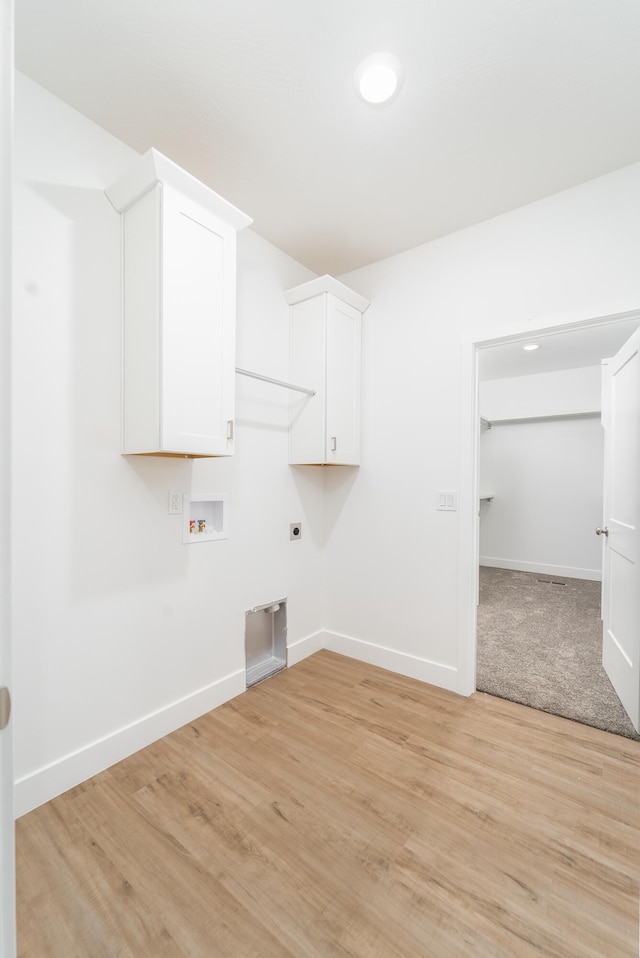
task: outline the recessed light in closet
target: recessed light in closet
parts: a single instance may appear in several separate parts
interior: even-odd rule
[[[390,101],[398,92],[401,86],[403,72],[401,63],[393,54],[382,52],[377,52],[367,57],[360,63],[355,72],[356,88],[365,101],[372,104],[380,104]]]

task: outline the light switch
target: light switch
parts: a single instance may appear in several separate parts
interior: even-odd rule
[[[437,511],[457,511],[457,492],[454,490],[437,490]]]

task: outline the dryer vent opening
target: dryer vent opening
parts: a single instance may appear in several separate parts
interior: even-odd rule
[[[281,599],[245,612],[246,686],[250,687],[286,667],[286,633],[287,629],[286,608],[286,599]]]

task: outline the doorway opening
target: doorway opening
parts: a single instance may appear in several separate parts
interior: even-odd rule
[[[536,538],[535,517],[528,516],[526,507],[509,515],[504,502],[498,505],[491,479],[481,467],[481,442],[487,428],[495,428],[496,447],[504,457],[508,445],[507,434],[519,431],[518,442],[531,445],[534,463],[536,446],[544,468],[544,456],[553,457],[553,442],[566,443],[569,427],[595,434],[599,429],[600,402],[585,409],[584,396],[572,395],[571,381],[588,380],[588,368],[593,381],[602,360],[614,354],[640,324],[640,311],[631,311],[615,315],[524,329],[506,336],[487,337],[473,341],[467,357],[470,386],[467,404],[469,419],[465,446],[469,456],[466,469],[463,455],[463,474],[471,477],[468,488],[461,488],[466,510],[461,516],[461,568],[467,601],[462,603],[460,691],[468,695],[475,690],[479,627],[487,628],[487,609],[477,605],[483,593],[504,602],[504,593],[513,590],[516,601],[505,614],[521,625],[538,614],[546,601],[554,610],[561,629],[564,614],[571,621],[571,604],[589,619],[589,628],[600,633],[599,649],[594,652],[595,669],[601,669],[602,635],[599,609],[601,560],[594,527],[601,524],[602,512],[580,533],[589,536],[589,543],[568,543],[561,560],[545,567],[544,549],[538,554],[514,556],[503,544],[501,548],[480,535],[480,516],[494,507],[493,520],[502,510],[501,523],[528,527],[533,542]],[[499,417],[509,425],[491,426],[491,417],[499,414],[485,405],[488,392],[481,387],[492,382],[493,397],[509,395],[513,409]],[[534,408],[525,401],[534,384],[547,386],[546,393]],[[556,512],[561,526],[563,507],[561,495],[556,502],[537,504]],[[564,649],[551,649],[552,657],[573,656],[568,633]],[[566,392],[559,409],[552,404],[562,381]],[[526,627],[521,640],[530,660],[535,652],[527,642]],[[534,342],[541,347],[534,352],[523,351],[523,345]],[[524,485],[536,485],[536,477],[526,473]],[[547,478],[553,480],[553,463],[548,460]],[[563,714],[552,702],[551,707],[535,705]],[[506,611],[495,606],[493,613],[504,616]],[[526,663],[534,670],[542,664],[532,661]],[[594,723],[565,711],[569,717]],[[601,489],[603,459],[598,480]],[[501,524],[493,522],[494,534]]]

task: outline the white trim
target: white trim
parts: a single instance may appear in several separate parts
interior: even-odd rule
[[[155,149],[151,148],[136,160],[126,173],[107,189],[105,193],[113,207],[121,214],[159,183],[167,183],[197,204],[208,210],[238,231],[250,225],[254,220],[178,165]]]
[[[287,667],[294,665],[313,654],[325,648],[325,638],[327,634],[324,630],[319,630],[311,634],[288,645],[287,650]]]
[[[534,338],[540,338],[562,332],[600,326],[613,322],[619,322],[640,316],[640,308],[637,303],[608,303],[603,309],[581,309],[519,324],[506,332],[504,328],[473,337],[461,343],[461,433],[462,441],[460,474],[459,559],[459,626],[458,653],[459,693],[468,695],[475,692],[477,607],[478,593],[478,506],[479,490],[478,437],[480,426],[477,365],[479,349]]]
[[[387,670],[399,674],[452,691],[458,691],[458,675],[455,667],[410,655],[399,651],[327,630],[324,634],[324,645],[326,649]]]
[[[325,274],[283,292],[287,305],[294,305],[323,293],[329,293],[351,306],[363,315],[369,306],[370,301],[330,275]]]
[[[477,369],[478,365],[476,343],[470,342],[463,345],[461,379],[461,462],[459,508],[459,562],[458,671],[458,692],[463,695],[471,695],[476,689],[476,613],[479,591],[478,578],[479,530],[479,395]]]
[[[127,726],[17,780],[14,793],[16,817],[20,816],[109,767],[238,695],[246,690],[246,673],[243,669],[227,676],[158,710]]]
[[[12,687],[12,667],[10,539],[12,534],[11,479],[11,412],[12,390],[11,330],[12,318],[12,182],[14,135],[14,56],[15,16],[13,0],[7,0],[0,5],[0,686]],[[1,733],[0,754],[0,955],[12,958],[16,953],[14,804],[11,784],[13,775],[13,718]]]
[[[244,668],[68,755],[17,780],[14,794],[17,818],[104,770],[240,694],[246,690],[246,673]],[[325,649],[452,691],[458,691],[457,668],[322,629],[290,644],[287,650],[287,666],[292,666],[318,651]]]
[[[324,649],[341,654],[366,663],[378,666],[392,672],[406,676],[453,691],[458,691],[458,670],[454,667],[428,660],[346,635],[326,630],[320,630],[289,645],[287,665],[291,666],[311,655]]]
[[[480,556],[479,562],[480,566],[541,574],[546,575],[600,581],[602,580],[602,569],[590,569],[573,567],[557,566],[514,559],[509,559],[494,557]]]
[[[591,309],[584,308],[551,315],[526,322],[520,322],[506,329],[504,326],[485,331],[480,335],[473,335],[465,340],[465,344],[477,348],[482,348],[528,340],[567,332],[605,325],[611,322],[621,322],[640,317],[640,305],[636,303],[622,302],[618,304],[608,304],[602,307],[602,313],[598,307]]]

